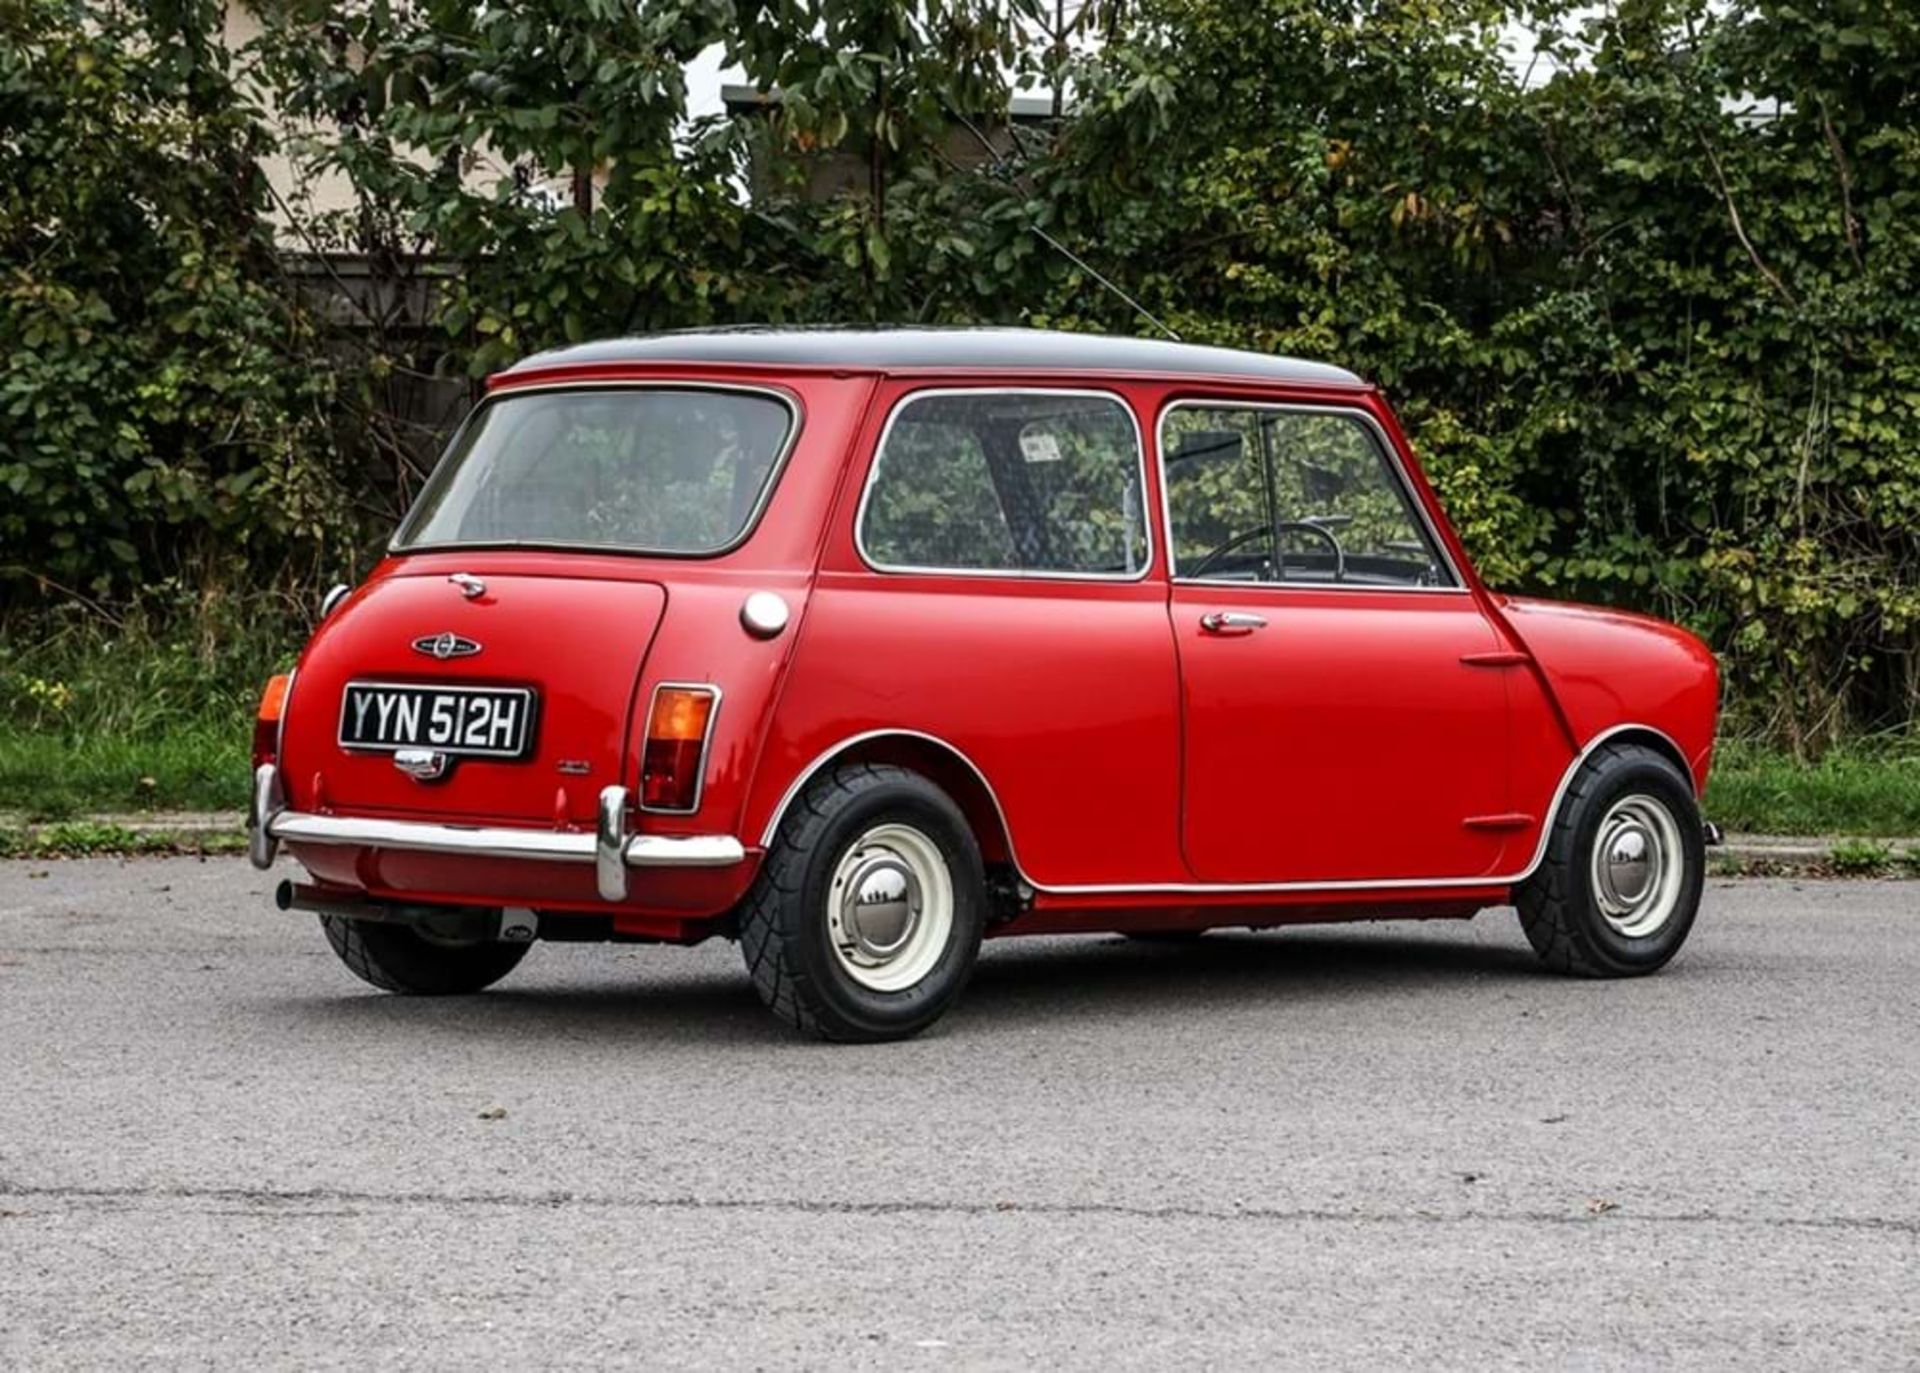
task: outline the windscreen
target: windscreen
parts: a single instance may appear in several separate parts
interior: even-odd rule
[[[789,405],[767,394],[722,390],[653,388],[608,388],[505,394],[486,403],[460,433],[402,527],[395,546],[552,545],[691,555],[721,552],[743,537],[763,503],[794,421]]]

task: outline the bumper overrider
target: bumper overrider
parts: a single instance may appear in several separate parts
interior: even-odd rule
[[[710,868],[731,866],[745,860],[744,846],[732,835],[666,836],[627,833],[628,789],[609,785],[599,794],[597,827],[593,834],[503,827],[466,826],[429,822],[311,814],[287,810],[277,767],[268,762],[255,769],[250,815],[249,859],[261,871],[273,865],[281,841],[594,865],[599,896],[610,902],[627,896],[629,868]]]

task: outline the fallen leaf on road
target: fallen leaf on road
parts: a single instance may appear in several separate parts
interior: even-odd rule
[[[1609,1199],[1601,1198],[1593,1198],[1588,1201],[1587,1207],[1589,1214],[1598,1216],[1618,1209],[1618,1203]]]
[[[482,1120],[493,1121],[505,1119],[508,1113],[504,1107],[494,1106],[480,1112],[478,1118]]]

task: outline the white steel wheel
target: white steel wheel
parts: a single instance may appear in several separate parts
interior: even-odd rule
[[[1686,883],[1686,852],[1677,820],[1663,802],[1642,792],[1622,796],[1607,810],[1597,830],[1590,859],[1590,887],[1600,914],[1614,930],[1626,938],[1644,938],[1659,932],[1678,910]]]
[[[911,825],[891,821],[868,829],[842,854],[826,891],[829,945],[841,969],[860,986],[879,992],[898,992],[914,987],[937,966],[953,935],[955,906],[954,883],[941,849],[930,837]]]

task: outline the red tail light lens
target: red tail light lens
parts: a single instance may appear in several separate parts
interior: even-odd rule
[[[257,768],[264,763],[277,762],[281,723],[292,678],[292,674],[278,674],[268,680],[257,712],[252,745],[252,765]]]
[[[642,761],[640,806],[644,810],[688,813],[698,808],[706,745],[719,698],[718,689],[708,686],[661,685],[654,691]]]

